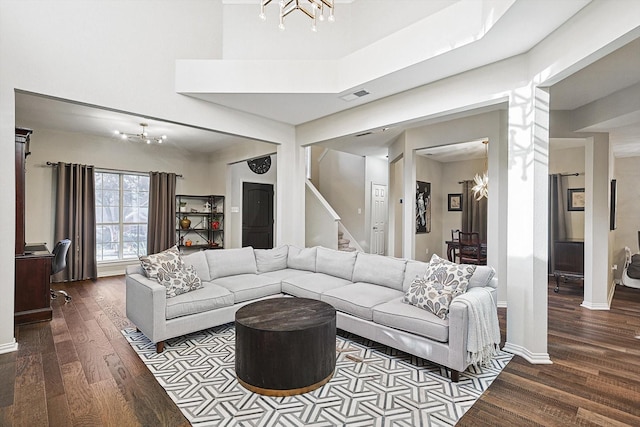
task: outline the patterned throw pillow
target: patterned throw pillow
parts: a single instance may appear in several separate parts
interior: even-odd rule
[[[174,273],[180,270],[185,266],[180,256],[177,246],[175,246],[159,253],[139,257],[141,265],[144,270],[147,277],[150,278],[158,278],[158,274]]]
[[[467,288],[468,283],[476,268],[474,265],[458,264],[447,261],[434,254],[423,278],[416,277],[410,286],[404,297],[404,301],[408,303],[429,311],[442,319],[446,319],[448,315],[449,306],[453,298],[465,292]]]
[[[168,272],[170,271],[163,271],[159,273],[157,278],[159,283],[166,287],[166,298],[171,298],[203,287],[201,280],[198,276],[194,266],[188,266],[176,271]]]

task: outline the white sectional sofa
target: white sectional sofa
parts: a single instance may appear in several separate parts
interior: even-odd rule
[[[404,295],[414,279],[425,274],[428,263],[356,252],[343,252],[322,247],[300,248],[293,246],[284,246],[269,250],[248,248],[200,251],[182,257],[185,265],[193,266],[202,281],[203,288],[168,298],[166,288],[154,279],[147,278],[141,266],[128,267],[126,273],[126,315],[161,351],[167,339],[234,321],[236,311],[242,306],[261,299],[288,296],[312,298],[327,302],[336,308],[338,328],[378,342],[447,367],[451,372],[451,380],[457,381],[460,373],[470,365],[467,353],[467,333],[469,329],[469,305],[455,298],[451,302],[447,319],[442,319],[426,310],[403,302]],[[467,293],[489,295],[493,302],[492,307],[497,320],[496,297],[497,280],[493,275],[493,269],[485,266],[477,268],[469,282]]]

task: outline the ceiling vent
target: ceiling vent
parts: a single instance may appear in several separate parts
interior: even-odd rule
[[[347,94],[340,97],[340,98],[345,101],[351,101],[353,100],[370,94],[369,92],[363,89],[360,90],[349,94]]]
[[[355,135],[355,137],[360,137],[372,134],[374,133],[370,131],[369,132],[365,132],[360,134]]]

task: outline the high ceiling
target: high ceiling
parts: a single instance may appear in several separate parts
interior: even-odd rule
[[[502,15],[480,39],[456,49],[434,56],[404,59],[383,48],[390,37],[402,38],[403,32],[429,23],[430,18],[441,18],[448,9],[459,6],[460,2],[453,0],[435,0],[431,2],[417,2],[409,0],[382,0],[375,2],[355,0],[339,2],[336,14],[338,24],[341,18],[354,27],[349,30],[356,32],[358,24],[363,28],[360,34],[345,42],[345,27],[323,27],[314,37],[318,40],[328,40],[328,46],[316,49],[320,59],[328,61],[339,70],[361,52],[377,52],[381,64],[397,62],[397,66],[334,86],[335,91],[312,93],[305,88],[297,92],[266,88],[263,93],[255,93],[242,87],[242,82],[230,83],[233,93],[213,92],[183,93],[243,111],[295,125],[329,115],[492,62],[528,51],[587,4],[590,0],[568,0],[561,2],[540,2],[536,0],[502,0],[498,2],[506,5]],[[16,121],[18,126],[84,133],[106,137],[114,137],[113,130],[137,133],[141,123],[148,123],[150,134],[168,134],[167,144],[197,153],[212,152],[243,139],[235,136],[164,121],[160,118],[146,117],[92,106],[76,104],[26,93],[16,93]],[[550,89],[552,110],[572,110],[640,83],[640,40],[636,40],[559,82]],[[386,153],[386,148],[404,129],[426,125],[414,122],[396,125],[388,129],[374,129],[326,142],[326,146],[360,155],[380,155]],[[596,130],[611,132],[615,155],[640,155],[640,117],[626,117],[608,124],[608,128]],[[242,0],[224,0],[225,18],[250,12],[254,2]],[[240,28],[248,37],[266,39],[265,32],[273,30],[257,22],[249,21]],[[287,27],[286,37],[307,39],[310,33],[306,27],[291,20]],[[349,102],[342,100],[340,96],[364,88],[371,94]],[[243,59],[238,45],[226,46],[225,58]],[[259,45],[260,49],[246,54],[269,56],[269,52],[264,43]],[[385,16],[378,16],[386,10],[392,12],[393,18],[385,17],[390,25],[384,26]],[[363,5],[372,5],[360,22],[356,17],[363,13]],[[313,59],[313,49],[305,49],[305,60]],[[273,58],[282,55],[278,46],[273,46]],[[482,156],[482,144],[475,144],[480,146],[476,156]],[[282,37],[272,21],[276,37]],[[254,35],[247,33],[255,25]],[[460,145],[461,152],[469,151]],[[416,16],[425,16],[417,21]],[[338,35],[330,35],[335,30]]]

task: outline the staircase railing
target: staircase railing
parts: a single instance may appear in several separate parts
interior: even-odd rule
[[[311,182],[310,180],[306,180],[305,201],[305,243],[306,247],[321,246],[334,249],[338,249],[338,225],[340,217],[324,198]]]

